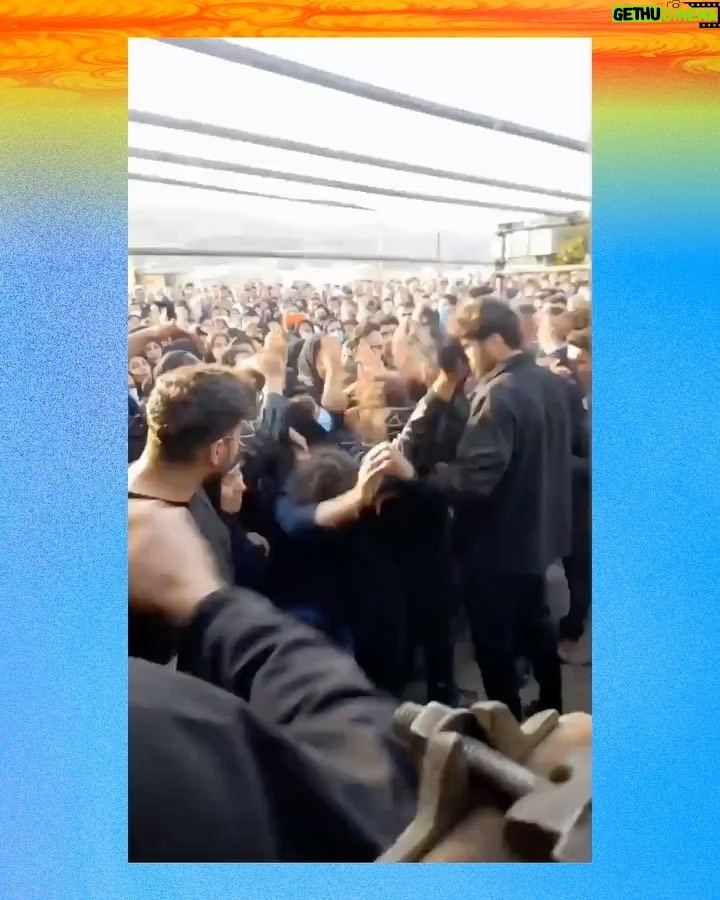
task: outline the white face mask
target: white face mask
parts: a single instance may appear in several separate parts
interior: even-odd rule
[[[333,420],[331,415],[328,411],[319,406],[316,420],[321,427],[328,433],[333,428]]]

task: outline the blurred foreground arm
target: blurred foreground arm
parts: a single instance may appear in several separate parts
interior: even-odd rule
[[[132,860],[179,861],[370,861],[395,838],[414,812],[414,785],[401,750],[390,733],[394,703],[378,695],[351,658],[329,646],[319,634],[284,616],[258,595],[222,586],[207,550],[185,510],[137,501],[129,523],[129,590],[131,607],[165,615],[169,623],[183,628],[178,665],[187,675],[138,660],[130,660],[130,855]]]

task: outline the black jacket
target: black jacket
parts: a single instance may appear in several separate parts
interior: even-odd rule
[[[185,635],[177,665],[185,674],[134,658],[129,664],[129,861],[371,861],[390,845],[414,814],[414,776],[390,731],[394,704],[375,693],[350,657],[330,647],[319,634],[287,618],[254,593],[227,589],[207,598]]]
[[[471,395],[468,421],[458,443],[455,458],[429,476],[451,496],[455,511],[455,521],[463,562],[477,572],[497,574],[544,574],[549,565],[566,555],[570,547],[572,429],[568,389],[563,378],[537,365],[528,354],[517,354],[483,380]],[[426,445],[434,443],[438,423],[448,404],[431,392],[418,406],[399,439],[399,446],[411,461],[431,457]]]

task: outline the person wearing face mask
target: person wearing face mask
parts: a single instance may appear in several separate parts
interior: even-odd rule
[[[315,330],[312,324],[306,320],[301,320],[296,327],[296,332],[299,338],[304,341],[314,336]]]
[[[546,305],[542,310],[539,316],[538,335],[538,342],[541,355],[558,361],[564,365],[568,364],[568,353],[567,336],[571,326],[571,322],[567,314],[567,310],[562,304],[552,302]]]
[[[345,342],[345,332],[342,324],[340,320],[335,318],[331,318],[326,322],[324,329],[325,333],[329,334],[341,343]]]
[[[243,424],[252,416],[254,397],[248,385],[231,372],[219,367],[199,364],[177,368],[158,378],[148,400],[146,414],[148,432],[145,447],[140,457],[128,469],[128,496],[130,504],[153,500],[189,510],[201,534],[210,545],[222,576],[230,584],[235,579],[230,533],[214,509],[203,489],[204,482],[215,475],[223,476],[236,465],[241,445]],[[166,646],[165,642],[173,637],[165,633],[158,634],[151,623],[131,623],[130,639],[141,644],[144,656]]]
[[[329,319],[331,314],[327,308],[323,306],[318,306],[315,312],[315,322],[322,327],[324,326],[325,322]]]

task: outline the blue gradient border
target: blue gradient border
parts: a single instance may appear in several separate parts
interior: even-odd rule
[[[72,128],[59,151],[74,174],[66,182],[40,161],[6,169],[0,224],[0,268],[6,290],[1,309],[4,355],[3,408],[0,420],[2,664],[0,668],[0,896],[9,900],[109,898],[187,900],[326,897],[413,900],[418,896],[546,900],[719,898],[718,855],[716,633],[720,366],[718,362],[718,212],[713,185],[700,193],[693,173],[661,188],[639,145],[620,168],[602,163],[611,148],[595,135],[594,234],[594,679],[595,863],[585,867],[509,866],[129,866],[127,861],[125,389],[126,208],[124,131],[113,132],[103,151],[113,177],[98,180],[96,160]],[[612,111],[607,109],[603,129],[612,126]]]

